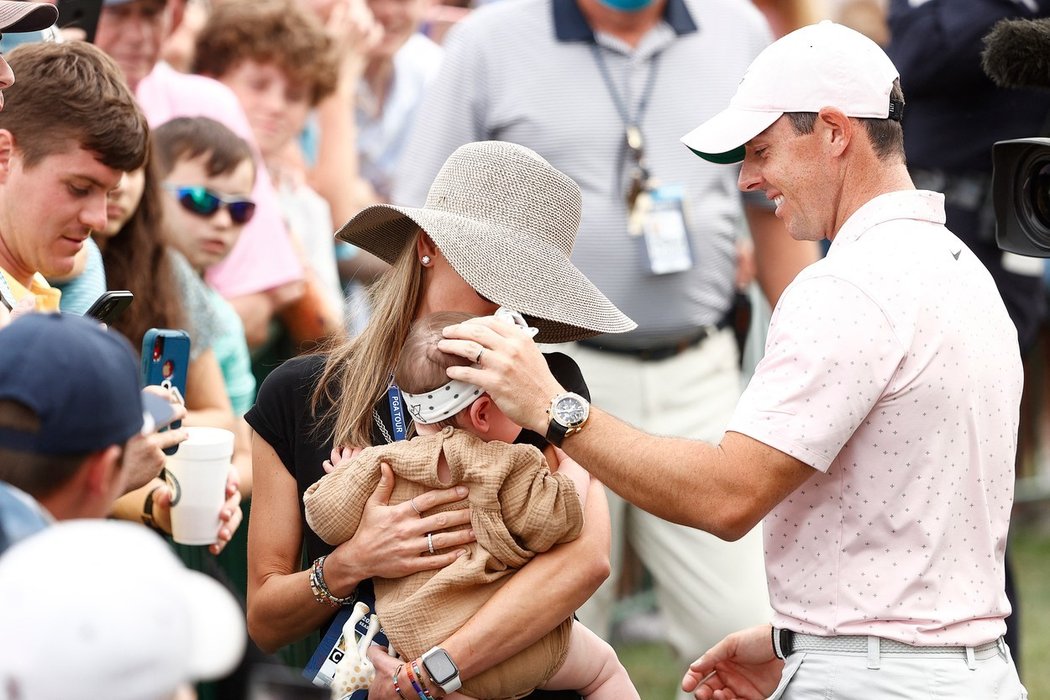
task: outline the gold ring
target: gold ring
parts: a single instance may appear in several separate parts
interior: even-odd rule
[[[414,498],[413,498],[411,499],[410,500],[410,504],[412,508],[417,514],[421,516],[422,514],[420,510],[415,506],[414,502]]]

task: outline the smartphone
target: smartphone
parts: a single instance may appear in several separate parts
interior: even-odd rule
[[[56,5],[59,15],[56,25],[58,29],[71,28],[79,28],[85,32],[85,40],[93,44],[103,0],[57,0]]]
[[[96,299],[84,315],[94,318],[103,323],[110,324],[116,321],[132,302],[134,297],[131,291],[125,290],[111,290],[105,292]]]
[[[163,329],[151,328],[143,336],[141,359],[142,366],[143,384],[147,386],[158,385],[168,389],[174,389],[182,401],[185,397],[187,376],[190,353],[190,337],[186,331],[179,329]],[[167,455],[175,454],[178,445],[165,449]],[[169,426],[175,430],[180,427],[182,421],[175,421]]]

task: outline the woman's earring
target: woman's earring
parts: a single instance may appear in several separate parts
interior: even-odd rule
[[[431,261],[431,257],[427,255],[423,255],[420,261],[421,263],[424,267],[425,267],[430,265]]]

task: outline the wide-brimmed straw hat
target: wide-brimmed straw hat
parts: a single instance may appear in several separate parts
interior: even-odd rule
[[[599,334],[631,331],[637,325],[620,311],[569,261],[580,221],[582,198],[578,185],[529,148],[505,142],[489,141],[464,144],[449,157],[433,181],[424,208],[414,208],[380,204],[363,209],[338,231],[336,236],[393,264],[419,227],[428,234],[454,269],[480,295],[500,305],[520,312],[540,331],[535,340],[542,343],[570,342]]]

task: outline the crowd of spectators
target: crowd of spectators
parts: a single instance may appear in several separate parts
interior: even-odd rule
[[[975,67],[980,38],[1001,17],[1050,15],[1046,2],[941,1],[818,0],[501,0],[439,3],[435,0],[100,0],[74,23],[57,2],[0,1],[0,377],[0,698],[51,699],[61,691],[25,674],[30,664],[44,665],[44,642],[3,611],[16,597],[65,596],[60,588],[27,586],[26,577],[77,579],[95,561],[84,588],[95,593],[185,583],[206,599],[176,595],[188,619],[177,640],[140,657],[163,681],[125,673],[111,661],[139,644],[105,636],[75,640],[85,654],[108,663],[76,665],[84,689],[67,697],[216,699],[250,697],[250,667],[273,663],[297,669],[281,681],[297,686],[333,611],[275,619],[279,644],[247,638],[251,620],[252,556],[269,555],[270,540],[248,538],[254,485],[263,479],[256,510],[273,507],[272,485],[285,455],[253,432],[268,377],[286,361],[335,348],[356,361],[365,329],[390,321],[376,301],[443,305],[451,296],[418,287],[434,267],[454,268],[423,229],[404,238],[406,255],[333,235],[347,220],[392,205],[422,206],[447,157],[465,143],[496,140],[523,144],[578,183],[584,195],[573,261],[639,328],[555,338],[590,383],[595,404],[646,431],[717,442],[743,390],[740,359],[747,329],[740,307],[769,304],[749,324],[760,345],[771,310],[798,272],[821,256],[817,244],[792,242],[764,196],[736,191],[736,170],[695,160],[677,137],[724,106],[749,62],[776,37],[826,18],[852,26],[885,47],[897,65],[913,121],[903,131],[912,174],[949,195],[949,228],[974,248],[996,279],[1027,353],[1044,321],[1043,263],[999,254],[990,225],[990,146],[994,139],[1030,136],[1047,121],[1048,102],[995,92]],[[612,533],[603,497],[586,511],[604,520],[575,550],[612,549],[577,571],[584,623],[608,641],[617,633],[610,611],[632,569],[644,566],[664,614],[662,630],[685,664],[734,629],[769,619],[760,526],[735,544],[653,515],[610,493]],[[169,509],[179,496],[164,477],[164,462],[195,425],[233,431],[234,450],[216,543],[204,548],[172,541]],[[155,386],[141,394],[143,341],[151,328],[186,330],[191,342],[183,393]],[[294,537],[262,590],[310,583],[287,603],[342,601],[325,587],[323,560]],[[642,229],[653,208],[675,212],[683,228],[675,252],[659,251]],[[307,441],[333,450],[324,471],[349,456],[332,437],[360,436],[364,412],[333,428],[322,421]],[[127,605],[161,626],[172,616],[139,596],[115,601],[99,593],[108,616],[142,625]],[[81,317],[106,290],[129,290],[133,303],[105,325]],[[307,426],[325,389],[313,373],[288,421]],[[966,103],[942,83],[952,69],[985,99]],[[60,616],[26,605],[20,618],[59,634]],[[173,661],[221,625],[230,628],[207,646],[212,658]],[[158,429],[150,407],[167,401],[184,428]],[[85,613],[87,636],[104,611],[80,596],[66,615]],[[499,303],[459,270],[483,312]],[[361,527],[378,529],[370,483]],[[933,136],[969,144],[966,160]],[[958,120],[977,103],[991,116]],[[1002,129],[984,130],[974,119],[995,119]],[[136,524],[83,523],[108,517]]]

